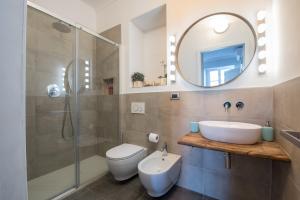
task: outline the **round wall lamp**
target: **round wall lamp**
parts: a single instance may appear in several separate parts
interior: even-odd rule
[[[258,46],[261,47],[265,46],[266,44],[266,38],[264,37],[260,37],[258,40]]]
[[[260,74],[264,74],[265,73],[267,69],[267,65],[265,64],[260,64],[258,68],[258,71]]]
[[[257,14],[257,20],[259,20],[260,21],[265,19],[267,14],[268,13],[264,10],[260,10]]]
[[[266,58],[267,54],[265,50],[261,50],[263,51],[259,51],[258,56],[259,59],[262,60]]]
[[[267,24],[263,23],[259,25],[257,31],[258,29],[258,33],[261,34],[265,32],[266,30],[266,25]]]

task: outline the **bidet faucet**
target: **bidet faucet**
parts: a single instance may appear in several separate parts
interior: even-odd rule
[[[163,145],[163,147],[161,149],[162,155],[163,157],[167,156],[168,152],[167,154],[167,145],[166,141]]]

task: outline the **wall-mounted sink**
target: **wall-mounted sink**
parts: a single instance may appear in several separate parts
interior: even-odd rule
[[[259,141],[259,140],[261,136],[261,126],[253,124],[237,122],[219,121],[200,121],[199,123],[201,132],[204,137],[211,140],[222,142],[238,144],[254,144]]]

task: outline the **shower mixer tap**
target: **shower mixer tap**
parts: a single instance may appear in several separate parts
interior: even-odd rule
[[[47,88],[47,92],[49,97],[51,98],[55,97],[59,97],[61,93],[59,88],[58,85],[54,84],[50,84],[52,85],[48,85]]]
[[[224,103],[223,106],[225,108],[225,112],[228,112],[229,108],[230,110],[231,104],[231,103],[227,101],[227,102]]]

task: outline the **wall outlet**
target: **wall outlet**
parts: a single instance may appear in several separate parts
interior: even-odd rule
[[[170,99],[173,100],[180,100],[180,93],[178,92],[171,92]]]
[[[145,102],[131,102],[131,113],[140,114],[144,114],[145,112]]]

